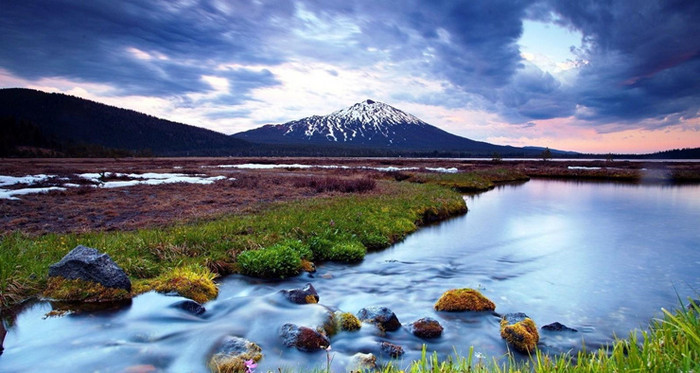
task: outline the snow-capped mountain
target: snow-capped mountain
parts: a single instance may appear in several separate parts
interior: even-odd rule
[[[483,142],[475,141],[451,134],[427,123],[412,115],[384,103],[369,99],[324,116],[317,115],[281,124],[269,124],[259,128],[231,135],[237,138],[259,143],[271,144],[320,145],[407,150],[444,150],[489,152],[517,150],[517,148],[499,146]]]

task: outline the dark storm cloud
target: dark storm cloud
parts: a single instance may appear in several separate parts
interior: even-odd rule
[[[391,93],[396,98],[449,108],[464,107],[496,112],[512,123],[526,123],[532,120],[576,116],[592,123],[633,122],[649,118],[665,124],[699,115],[700,99],[700,1],[581,0],[577,1],[531,0],[450,1],[307,0],[229,1],[224,0],[128,1],[29,0],[4,2],[0,16],[0,68],[27,80],[51,77],[110,85],[115,96],[135,94],[177,98],[180,107],[199,104],[183,96],[189,93],[207,93],[214,89],[202,76],[225,78],[229,82],[230,94],[218,95],[213,103],[244,104],[254,89],[281,84],[273,67],[288,62],[324,62],[333,66],[331,75],[342,76],[344,68],[361,70],[379,64],[397,69],[407,76],[445,83],[443,93]],[[576,53],[587,62],[572,85],[563,86],[554,76],[521,59],[518,43],[523,31],[523,19],[554,22],[583,34],[584,44]]]
[[[571,91],[577,103],[589,109],[579,116],[588,120],[603,123],[610,121],[635,121],[643,119],[667,119],[666,123],[674,123],[680,118],[697,117],[700,106],[700,24],[700,1],[637,1],[633,0],[606,2],[590,1],[553,1],[551,7],[560,17],[559,22],[565,26],[575,28],[583,33],[586,43],[580,53],[590,63],[581,69],[576,86]]]
[[[229,12],[217,8],[211,2],[201,1],[189,5],[185,2],[71,1],[38,1],[30,0],[4,3],[0,18],[0,66],[23,78],[63,77],[80,81],[112,84],[121,93],[149,94],[162,96],[205,91],[210,87],[200,79],[220,63],[233,60],[242,63],[278,63],[278,54],[265,49],[266,32],[272,33],[279,32],[279,26],[258,27],[276,15],[289,16],[293,10],[286,2],[276,1],[274,6],[237,4]],[[129,51],[135,49],[151,55],[150,59],[138,59]]]

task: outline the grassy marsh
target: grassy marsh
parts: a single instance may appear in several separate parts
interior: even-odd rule
[[[125,271],[141,291],[148,289],[148,284],[157,284],[156,278],[165,278],[178,268],[188,266],[221,275],[241,269],[237,257],[248,251],[278,250],[283,256],[272,255],[269,262],[264,261],[256,269],[247,271],[248,275],[264,277],[287,277],[301,272],[301,259],[328,260],[343,262],[355,262],[362,259],[367,248],[376,249],[388,246],[416,230],[419,225],[465,212],[466,207],[460,194],[435,185],[378,181],[379,193],[339,195],[327,198],[314,198],[281,203],[273,203],[257,213],[225,216],[215,220],[183,224],[161,229],[157,228],[130,231],[47,234],[36,237],[17,232],[4,235],[0,244],[0,300],[3,308],[14,306],[29,296],[40,293],[46,286],[48,266],[60,260],[66,253],[79,244],[95,248],[109,254]],[[280,266],[280,271],[269,273],[271,264]],[[289,242],[298,242],[298,248],[289,248]]]

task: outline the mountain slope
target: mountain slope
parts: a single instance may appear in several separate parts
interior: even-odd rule
[[[495,152],[507,154],[523,153],[523,149],[507,146],[501,146],[472,140],[451,134],[391,106],[377,101],[366,100],[324,116],[313,116],[281,124],[272,124],[232,135],[233,137],[253,142],[268,144],[287,144],[332,145],[348,147],[374,148],[398,151],[467,151],[476,154],[489,155]]]
[[[223,155],[238,154],[244,149],[250,148],[251,144],[214,131],[164,120],[130,110],[122,109],[63,94],[49,93],[34,90],[33,89],[0,89],[0,118],[12,118],[17,122],[36,127],[43,137],[51,139],[55,142],[97,145],[108,148],[144,152],[162,156],[173,155]]]

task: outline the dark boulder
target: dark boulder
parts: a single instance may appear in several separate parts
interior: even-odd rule
[[[193,315],[200,315],[206,312],[206,308],[197,302],[190,300],[184,300],[173,304],[171,307],[180,309]]]
[[[131,291],[131,282],[126,274],[107,254],[101,253],[95,249],[79,245],[72,250],[58,262],[49,267],[49,277],[62,277],[71,280],[77,279],[99,283],[101,285],[108,288],[116,288]]]
[[[404,350],[401,346],[384,341],[380,343],[380,349],[382,353],[387,355],[391,357],[392,358],[397,358],[404,354]]]
[[[541,327],[541,329],[548,331],[561,332],[559,331],[577,332],[577,329],[572,328],[568,327],[565,325],[558,322],[553,322],[555,323],[548,324]]]
[[[419,319],[411,324],[411,332],[417,337],[426,339],[433,338],[437,338],[441,336],[443,328],[438,321],[428,317]]]
[[[401,324],[395,314],[388,307],[372,306],[370,307],[362,308],[357,314],[358,319],[364,322],[375,324],[385,331],[394,331],[400,328]]]
[[[318,303],[320,298],[317,292],[311,283],[307,283],[303,288],[299,289],[295,289],[283,290],[281,291],[284,296],[292,302],[298,304],[305,304]]]
[[[283,340],[284,344],[289,347],[296,347],[299,351],[312,352],[325,349],[330,345],[330,340],[324,335],[310,328],[288,323],[283,325],[280,331],[280,336]]]

